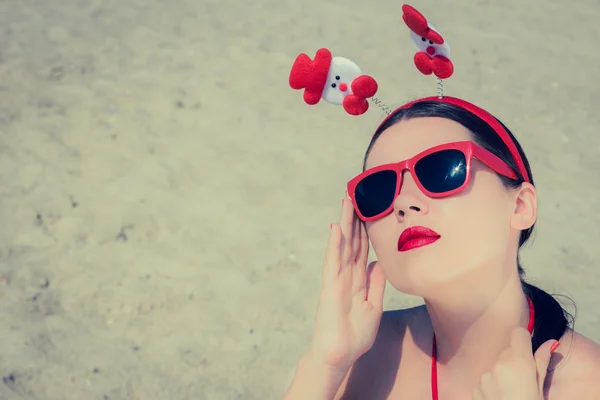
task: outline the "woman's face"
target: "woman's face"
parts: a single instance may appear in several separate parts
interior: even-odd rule
[[[401,191],[395,200],[393,213],[366,225],[372,246],[389,282],[398,290],[408,294],[426,297],[447,289],[472,290],[472,285],[483,277],[505,281],[509,270],[499,266],[516,260],[516,233],[511,227],[511,216],[514,212],[515,197],[511,190],[505,188],[496,173],[474,159],[469,183],[463,192],[450,197],[434,199],[423,194],[408,171],[404,172]],[[461,125],[448,119],[432,118],[416,118],[400,122],[387,129],[377,140],[368,157],[366,167],[368,169],[378,165],[402,161],[434,146],[451,142],[471,140],[471,134]],[[424,226],[437,232],[441,237],[434,243],[406,251],[398,251],[398,238],[405,229],[414,226]]]

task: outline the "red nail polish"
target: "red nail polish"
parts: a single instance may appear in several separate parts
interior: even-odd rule
[[[554,353],[559,346],[560,344],[561,343],[557,341],[557,342],[553,344],[550,350],[550,354]]]

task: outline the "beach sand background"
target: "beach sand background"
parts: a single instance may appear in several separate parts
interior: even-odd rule
[[[337,221],[346,181],[357,172],[372,130],[385,115],[376,107],[356,119],[329,103],[309,108],[287,84],[289,70],[297,54],[328,46],[334,54],[352,59],[380,83],[379,97],[390,106],[436,92],[435,78],[421,76],[411,63],[414,49],[401,18],[401,2],[255,0],[251,2],[206,0],[61,0],[4,0],[0,2],[0,304],[0,400],[280,399],[294,366],[310,338],[329,223]],[[416,1],[412,3],[448,38],[457,72],[445,85],[446,94],[466,98],[492,111],[516,133],[530,158],[540,197],[539,227],[534,244],[522,253],[529,280],[552,292],[566,294],[577,302],[577,330],[600,341],[599,287],[600,283],[600,136],[599,29],[600,5],[597,0]],[[388,287],[386,309],[421,303]]]

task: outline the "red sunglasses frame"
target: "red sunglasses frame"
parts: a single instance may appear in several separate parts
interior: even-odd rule
[[[472,157],[476,158],[488,167],[498,173],[512,179],[518,179],[517,175],[507,164],[494,154],[471,141],[463,141],[444,144],[433,147],[421,152],[409,159],[394,163],[380,165],[367,170],[358,175],[349,181],[347,185],[348,194],[351,199],[357,214],[362,221],[367,222],[376,220],[390,213],[394,206],[394,200],[386,210],[379,214],[371,217],[364,217],[356,205],[355,193],[358,185],[363,179],[375,173],[386,170],[394,171],[397,175],[394,199],[399,195],[403,180],[403,171],[408,170],[421,191],[429,197],[438,198],[451,196],[463,190],[470,183],[471,173]],[[424,157],[443,150],[459,150],[465,155],[466,165],[466,175],[464,183],[459,187],[450,191],[439,193],[434,193],[427,190],[421,183],[418,177],[414,171],[415,164]]]

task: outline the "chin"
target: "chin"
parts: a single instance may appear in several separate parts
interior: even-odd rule
[[[425,260],[418,262],[413,261],[407,262],[395,262],[385,263],[380,261],[381,265],[386,275],[387,280],[395,289],[405,294],[422,297],[426,297],[427,293],[449,283],[450,279],[444,277],[443,269],[445,265],[439,262],[425,262]]]
[[[483,236],[474,243],[472,236],[470,241],[461,239],[460,235],[454,240],[442,239],[425,246],[402,252],[386,243],[384,246],[375,246],[380,242],[374,243],[373,248],[388,281],[396,290],[406,294],[421,297],[437,296],[441,292],[460,287],[471,281],[473,277],[481,275],[493,259],[497,259],[501,248],[496,241],[489,240],[487,236]]]
[[[445,280],[430,276],[420,276],[411,278],[397,277],[389,281],[394,288],[403,294],[425,298],[429,297],[433,293],[438,293],[450,284],[451,284],[451,280]]]
[[[436,252],[431,252],[419,254],[415,253],[409,256],[402,254],[387,263],[380,261],[382,267],[390,284],[397,290],[405,294],[425,298],[437,295],[449,288],[457,288],[470,281],[469,277],[478,269],[470,260],[460,259],[452,259],[452,257],[446,257]]]

